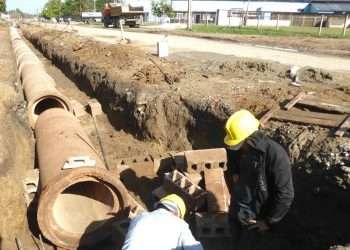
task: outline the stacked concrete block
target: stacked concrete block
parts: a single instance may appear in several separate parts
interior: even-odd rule
[[[204,170],[205,188],[208,193],[206,197],[207,197],[208,212],[213,213],[224,213],[229,211],[230,199],[230,194],[227,185],[225,181],[224,172],[220,167],[216,169],[208,169]]]
[[[196,231],[196,236],[199,238],[214,238],[231,237],[230,227],[229,225],[228,218],[228,214],[226,213],[214,213],[216,214],[208,213],[196,213],[195,215]]]
[[[191,173],[184,172],[184,175],[191,180],[191,182],[197,185],[199,185],[199,184],[202,180],[203,179],[201,174],[195,172]]]
[[[204,205],[205,200],[206,192],[199,186],[193,183],[190,179],[180,172],[176,170],[172,172],[164,174],[164,181],[163,186],[165,190],[169,193],[175,193],[182,197],[190,210],[196,210]]]
[[[226,170],[227,168],[227,157],[226,150],[223,148],[214,148],[216,149],[194,150],[190,151],[186,151],[184,152],[184,156],[187,168],[187,172],[192,173],[190,172],[195,172],[200,173],[207,169],[222,168],[220,169]]]
[[[175,159],[177,153],[175,152],[167,152],[169,153],[158,155],[153,155],[151,156],[153,160],[154,164],[154,172],[157,174],[161,174],[173,170],[176,164]]]

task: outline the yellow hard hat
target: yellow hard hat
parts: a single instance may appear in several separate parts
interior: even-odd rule
[[[171,194],[162,198],[159,203],[171,210],[176,209],[177,211],[177,213],[181,219],[183,219],[186,213],[186,207],[185,203],[181,197],[175,194]]]
[[[236,112],[232,115],[230,116],[225,125],[226,135],[224,139],[224,143],[229,146],[236,146],[256,131],[258,130],[259,126],[259,121],[247,110],[242,109]]]

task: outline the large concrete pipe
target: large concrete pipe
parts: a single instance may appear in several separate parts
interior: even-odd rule
[[[30,125],[34,128],[38,116],[44,111],[54,107],[63,109],[69,111],[73,111],[69,100],[56,89],[54,80],[47,74],[41,62],[21,38],[15,28],[11,28],[11,38],[14,51],[16,56],[17,66],[20,78],[24,91],[25,96],[28,103],[28,114]]]
[[[113,176],[106,169],[87,136],[83,131],[77,119],[70,113],[62,109],[53,108],[45,111],[38,118],[35,129],[37,145],[37,153],[40,172],[40,184],[41,190],[39,201],[37,217],[40,230],[46,238],[56,245],[65,248],[72,248],[93,244],[111,234],[110,224],[116,220],[116,214],[120,214],[128,206],[127,191],[117,176]]]

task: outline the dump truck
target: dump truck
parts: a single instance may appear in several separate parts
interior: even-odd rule
[[[129,26],[130,27],[139,27],[143,22],[144,13],[144,9],[143,6],[137,6],[125,5],[118,3],[106,3],[103,12],[103,18],[104,26],[106,27],[110,27],[108,26],[113,25],[113,27],[119,27],[121,22],[125,25]]]

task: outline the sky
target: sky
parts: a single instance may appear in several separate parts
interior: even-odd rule
[[[12,10],[17,8],[24,12],[34,14],[36,14],[41,11],[47,0],[7,0],[6,2],[7,6],[7,10]]]

